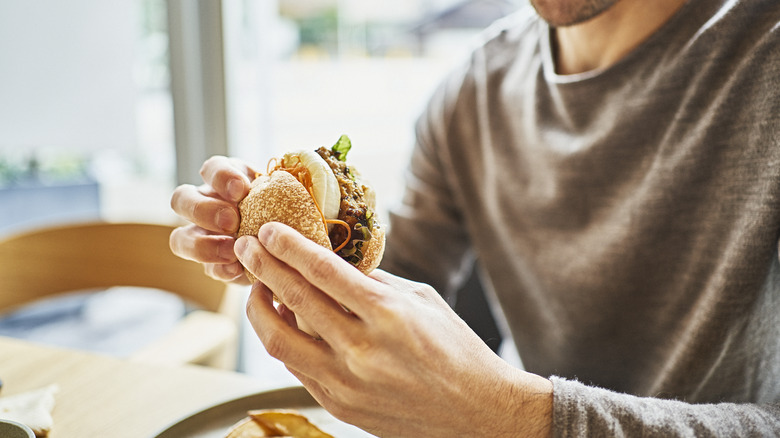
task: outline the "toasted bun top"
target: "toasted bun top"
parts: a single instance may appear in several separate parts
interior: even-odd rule
[[[328,249],[332,248],[326,227],[312,197],[300,182],[291,174],[280,169],[268,175],[260,175],[253,181],[251,191],[239,204],[241,219],[237,236],[256,235],[262,225],[268,222],[281,222],[300,232],[303,236]],[[385,244],[385,229],[376,221],[371,231],[372,237],[363,249],[363,259],[356,267],[366,275],[377,267],[382,258]],[[253,282],[257,280],[252,274],[247,271],[248,278]]]
[[[275,171],[270,176],[264,175],[259,176],[253,181],[251,191],[239,204],[241,219],[237,236],[250,235],[256,235],[262,225],[268,222],[281,222],[295,229],[307,238],[328,249],[332,249],[326,228],[311,196],[297,179],[289,173],[284,171]],[[247,271],[247,275],[252,282],[256,281],[255,277]]]

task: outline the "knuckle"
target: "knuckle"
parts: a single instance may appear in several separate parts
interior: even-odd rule
[[[203,265],[205,274],[211,278],[218,280],[222,280],[217,272],[217,265],[208,263]]]
[[[196,236],[191,238],[191,245],[193,254],[197,260],[204,262],[212,262],[216,261],[216,257],[211,257],[211,253],[217,253],[213,247],[213,242],[209,239],[202,236]]]
[[[286,357],[288,350],[288,345],[280,334],[274,329],[266,329],[258,334],[265,348],[269,355],[277,359],[282,360]]]
[[[231,281],[235,280],[243,273],[240,267],[237,263],[232,263],[228,264],[209,264],[209,266],[212,266],[212,273],[211,277],[221,281]]]
[[[179,227],[173,230],[169,236],[169,246],[173,254],[184,259],[202,262],[207,260],[202,260],[198,247],[199,243],[198,242],[203,239],[194,231],[195,227],[194,225],[187,225],[189,226]]]
[[[198,198],[190,202],[190,217],[197,223],[202,223],[206,215],[207,206],[208,204],[204,198]]]
[[[207,197],[198,197],[190,202],[190,214],[192,222],[201,227],[214,232],[223,232],[218,223],[218,214],[220,206],[214,199]]]
[[[186,183],[175,188],[171,196],[170,205],[174,212],[180,215],[183,213],[182,205],[184,204],[183,200],[186,198],[186,194],[192,190],[195,187]]]
[[[177,228],[172,231],[169,238],[169,245],[173,253],[179,257],[203,263],[218,263],[223,261],[219,254],[219,247],[220,241],[204,233],[198,232],[195,225],[189,225],[189,226]]]
[[[210,170],[218,166],[223,157],[218,155],[214,155],[206,159],[201,166],[199,173],[204,180],[205,181],[208,177]]]
[[[375,311],[380,315],[385,315],[389,316],[393,314],[393,301],[390,293],[387,293],[383,290],[379,290],[368,288],[366,288],[361,291],[361,299],[366,305],[368,307]]]
[[[309,256],[306,264],[309,268],[309,274],[315,282],[329,279],[335,271],[335,267],[333,265],[333,259],[330,254],[323,251],[316,251]]]
[[[204,270],[209,277],[220,281],[229,281],[234,280],[237,276],[232,274],[226,270],[226,265],[213,263],[204,263]]]
[[[372,370],[375,366],[373,361],[374,355],[370,343],[362,340],[354,339],[350,341],[345,342],[343,354],[344,360],[347,367],[354,375],[364,375],[368,370]]]
[[[297,286],[294,282],[286,282],[286,284],[281,285],[277,294],[277,296],[281,296],[285,305],[295,313],[306,313],[309,302],[306,298],[305,288]]]
[[[415,293],[419,296],[428,298],[436,296],[439,296],[438,292],[431,286],[423,283],[416,283]]]
[[[201,176],[205,182],[218,192],[222,192],[227,186],[227,182],[231,180],[235,172],[228,158],[223,156],[213,156],[208,159],[204,163],[200,171]]]
[[[348,423],[355,423],[360,419],[362,410],[369,401],[365,400],[364,394],[359,391],[354,389],[353,382],[347,382],[342,379],[335,382],[331,382],[331,387],[329,391],[329,396],[327,400],[328,405],[326,408],[333,416]]]
[[[253,253],[252,255],[248,255],[244,254],[240,255],[239,262],[245,269],[253,274],[258,278],[263,277],[263,270],[264,266],[262,253]]]
[[[365,287],[360,289],[358,294],[362,303],[362,307],[366,309],[367,315],[372,319],[383,324],[383,326],[390,326],[395,323],[400,324],[399,327],[405,325],[402,315],[407,314],[408,310],[402,308],[403,304],[396,295],[396,291],[384,288]]]

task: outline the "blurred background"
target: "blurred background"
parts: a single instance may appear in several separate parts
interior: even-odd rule
[[[342,133],[350,135],[355,146],[353,159],[372,178],[385,208],[398,197],[399,177],[413,140],[413,123],[436,84],[451,67],[465,57],[477,32],[515,7],[506,0],[396,0],[388,3],[353,0],[228,0],[216,1],[146,0],[9,0],[0,2],[0,220],[0,232],[54,215],[57,220],[94,214],[110,220],[172,220],[168,197],[177,183],[199,181],[197,170],[205,158],[213,154],[231,154],[262,165],[281,150],[332,144]],[[37,203],[39,192],[59,186],[55,195]]]
[[[332,145],[342,133],[351,136],[354,148],[350,158],[376,187],[381,215],[400,198],[403,171],[413,143],[413,124],[434,88],[451,68],[465,59],[479,32],[491,22],[515,10],[522,0],[396,0],[385,2],[351,0],[3,0],[0,7],[0,235],[47,223],[99,218],[112,221],[175,222],[168,202],[176,184],[199,183],[198,168],[209,155],[220,154],[241,157],[264,168],[269,158],[285,150]],[[245,352],[245,362],[261,353]]]

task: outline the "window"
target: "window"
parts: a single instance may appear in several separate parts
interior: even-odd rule
[[[400,197],[402,175],[413,143],[414,123],[434,89],[450,69],[465,58],[479,31],[492,21],[512,11],[515,5],[505,1],[402,0],[378,3],[355,0],[279,0],[275,2],[227,2],[225,15],[226,59],[228,70],[228,119],[232,125],[233,154],[261,164],[287,150],[331,145],[342,133],[351,136],[354,148],[350,158],[377,190],[379,209],[382,213]]]
[[[464,59],[477,33],[493,20],[515,9],[511,2],[496,0],[398,0],[380,3],[357,0],[140,0],[113,2],[94,0],[37,0],[0,3],[0,203],[0,233],[40,222],[102,217],[110,220],[166,222],[176,220],[168,204],[175,184],[199,181],[198,170],[204,159],[215,152],[241,157],[263,168],[267,160],[288,150],[331,145],[344,133],[353,139],[352,161],[376,188],[379,214],[387,218],[387,209],[401,197],[403,171],[414,141],[414,123],[435,87],[453,66]],[[248,368],[264,358],[262,347],[255,341],[243,353]],[[31,189],[43,187],[43,198],[33,197]],[[50,191],[70,186],[75,192]],[[288,375],[279,365],[282,380]]]
[[[0,232],[36,224],[45,216],[47,220],[71,220],[101,217],[112,219],[164,221],[172,219],[167,200],[174,183],[173,174],[174,158],[172,120],[167,68],[167,41],[164,0],[138,0],[130,2],[103,2],[91,0],[42,0],[34,2],[0,2],[0,53],[3,59],[0,69],[0,160],[0,209],[0,216],[8,220],[0,225]]]

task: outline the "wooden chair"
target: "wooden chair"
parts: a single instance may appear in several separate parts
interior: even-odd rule
[[[181,259],[171,253],[168,243],[173,226],[133,223],[107,223],[101,222],[53,227],[26,232],[0,239],[0,310],[6,311],[40,299],[74,291],[98,291],[117,286],[154,288],[175,294],[198,309],[187,314],[174,329],[132,356],[133,360],[171,364],[194,363],[235,370],[237,353],[241,291],[207,276],[199,264]]]

